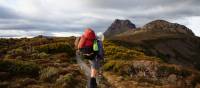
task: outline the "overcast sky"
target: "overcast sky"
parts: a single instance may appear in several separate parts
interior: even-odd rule
[[[104,32],[112,22],[116,19],[128,19],[130,20],[139,27],[149,22],[157,19],[161,19],[166,20],[172,22],[176,22],[185,25],[189,28],[198,36],[200,36],[200,0],[0,0],[0,37],[30,37],[38,35],[57,36],[65,36],[78,35],[82,33],[85,28],[89,27],[93,28],[97,32]]]

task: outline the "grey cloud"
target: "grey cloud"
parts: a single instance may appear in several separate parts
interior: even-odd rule
[[[90,6],[102,8],[114,8],[119,9],[138,8],[151,8],[157,6],[173,6],[178,4],[187,3],[191,5],[196,5],[198,6],[200,2],[199,0],[88,0],[89,7]]]
[[[198,0],[90,0],[90,5],[88,6],[91,6],[95,8],[110,9],[115,9],[123,11],[122,16],[124,12],[125,14],[130,13],[132,13],[127,16],[133,15],[131,16],[138,16],[136,15],[147,17],[159,17],[159,16],[163,17],[167,16],[165,17],[183,16],[200,15],[200,5],[199,7],[200,1]],[[145,12],[149,10],[153,10],[147,14],[143,14],[141,13]],[[165,11],[160,12],[158,7],[163,8],[164,11],[166,9],[166,11]],[[137,14],[138,12],[142,14]]]
[[[60,18],[55,16],[51,17],[46,17],[47,14],[43,13],[43,15],[35,17],[30,17],[26,15],[22,16],[22,14],[17,14],[14,10],[6,8],[7,7],[0,6],[0,30],[20,30],[28,32],[37,31],[42,31],[46,32],[42,34],[48,35],[52,34],[54,32],[82,32],[85,28],[89,27],[93,28],[96,32],[104,32],[113,21],[118,18],[123,19],[130,19],[137,26],[141,26],[145,24],[150,21],[158,19],[170,20],[171,19],[179,19],[185,17],[196,16],[200,16],[200,0],[86,0],[87,2],[86,8],[84,8],[84,11],[76,12],[78,11],[63,12],[68,16],[70,17],[66,17]],[[86,16],[82,16],[83,13],[88,13],[92,13],[93,16],[88,15],[86,14]],[[88,19],[93,21],[91,22],[87,21],[83,21]],[[1,33],[0,32],[0,37],[3,36],[10,36],[8,35],[1,35]],[[28,34],[31,35],[37,35],[37,33],[32,33],[34,34]],[[18,36],[16,35],[10,35],[13,36]],[[69,15],[71,14],[72,16]]]
[[[0,6],[0,19],[13,19],[20,18],[20,16],[15,13],[15,12],[8,8]]]

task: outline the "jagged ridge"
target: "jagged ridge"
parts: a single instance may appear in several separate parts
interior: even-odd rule
[[[136,28],[135,24],[131,23],[131,21],[129,20],[124,20],[116,19],[111,25],[104,33],[104,34],[106,37],[113,36],[114,36],[121,33],[125,32],[129,30],[135,29]]]

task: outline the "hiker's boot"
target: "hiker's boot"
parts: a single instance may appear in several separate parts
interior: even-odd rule
[[[97,88],[97,85],[96,80],[93,76],[90,80],[90,87],[88,88]]]

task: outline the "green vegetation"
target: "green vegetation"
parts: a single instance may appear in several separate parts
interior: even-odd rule
[[[65,87],[74,87],[76,86],[72,83],[76,82],[75,78],[76,78],[73,74],[69,73],[63,76],[60,76],[59,79],[56,80],[57,83],[55,84],[58,85],[58,86],[66,83],[70,85],[66,85]]]
[[[84,88],[87,82],[87,79],[80,70],[80,69],[76,63],[75,59],[71,58],[75,56],[75,50],[73,49],[74,37],[66,38],[55,38],[35,37],[37,38],[9,39],[0,39],[0,58],[3,58],[0,61],[0,76],[1,80],[0,84],[3,83],[7,83],[9,88],[9,85],[20,85],[20,83],[23,85],[23,80],[32,81],[34,80],[34,85],[40,86],[46,88],[50,86],[60,88]],[[120,41],[116,41],[106,40],[104,42],[105,58],[105,62],[103,62],[103,69],[105,72],[109,72],[117,76],[125,82],[128,81],[136,81],[142,84],[147,83],[160,86],[164,82],[168,83],[169,76],[175,75],[178,80],[182,80],[184,83],[186,78],[191,78],[192,82],[193,86],[199,83],[199,77],[192,71],[185,69],[181,67],[179,68],[173,65],[168,64],[162,59],[168,57],[163,56],[163,58],[156,57],[152,56],[146,53],[148,49],[141,46],[128,43]],[[21,86],[25,88],[33,85],[25,83],[27,85]],[[193,74],[195,78],[192,78]],[[9,75],[11,77],[5,77]],[[73,84],[76,83],[76,85]]]
[[[178,76],[180,76],[184,78],[187,77],[191,75],[191,72],[185,69],[176,69],[175,67],[171,66],[172,67],[168,66],[160,66],[157,71],[157,74],[160,76],[169,76],[170,74],[174,74]]]
[[[55,77],[58,76],[59,69],[58,69],[54,67],[48,67],[40,71],[40,79],[44,81],[51,82],[55,81]]]
[[[28,62],[21,61],[15,60],[10,61],[12,60],[1,60],[0,63],[0,71],[7,72],[8,72],[15,76],[24,76],[37,77],[39,75],[40,67],[36,64]]]
[[[134,74],[132,73],[134,69],[132,69],[132,65],[131,62],[129,62],[121,60],[116,60],[118,61],[113,60],[111,61],[110,61],[104,64],[103,69],[107,71],[112,71],[120,75],[124,75],[123,76]]]
[[[142,60],[142,59],[161,60],[158,58],[154,57],[150,57],[146,56],[143,52],[139,52],[138,50],[142,51],[139,47],[131,48],[127,47],[127,45],[123,46],[122,45],[118,46],[119,44],[119,42],[114,43],[116,42],[115,41],[109,42],[111,41],[106,41],[105,40],[104,45],[105,55],[107,59],[108,57],[110,61],[110,59],[119,60],[129,60],[138,59]]]
[[[59,53],[63,53],[61,52],[69,53],[67,54],[71,57],[75,55],[74,52],[75,52],[71,46],[67,43],[52,43],[54,44],[50,44],[42,45],[34,48],[40,52],[44,52],[50,54]]]
[[[105,55],[107,59],[106,58],[106,63],[104,64],[103,69],[107,71],[112,71],[116,72],[121,75],[132,75],[134,71],[133,66],[133,61],[136,60],[145,60],[156,61],[160,62],[160,59],[155,57],[146,56],[144,53],[140,52],[134,48],[128,48],[128,45],[124,44],[124,46],[117,46],[121,43],[118,41],[105,41],[104,43]]]
[[[44,59],[49,57],[49,54],[45,53],[46,52],[42,52],[40,53],[35,53],[31,54],[32,59]]]
[[[75,50],[73,48],[74,44],[73,46],[74,37],[68,38],[50,38],[36,37],[38,38],[34,38],[28,39],[30,38],[14,39],[0,39],[0,57],[5,57],[7,59],[19,59],[23,60],[34,59],[42,59],[51,57],[51,55],[56,54],[62,53],[66,53],[68,57],[72,57],[75,56]]]
[[[158,57],[154,57],[150,55],[147,55],[145,50],[140,47],[136,45],[126,44],[121,44],[121,42],[119,41],[105,41],[104,44],[105,53],[106,57],[105,63],[103,66],[104,71],[110,72],[123,78],[123,81],[129,81],[133,80],[139,82],[138,86],[139,85],[144,85],[141,83],[147,83],[151,85],[154,85],[161,86],[165,84],[169,83],[173,81],[177,81],[177,79],[184,81],[183,79],[185,79],[189,77],[192,77],[193,72],[190,71],[190,70],[174,65],[167,64],[165,61],[167,58],[165,55],[163,58]],[[196,85],[198,81],[197,79],[195,80],[194,78],[195,83],[194,81],[195,85]],[[172,77],[175,76],[175,78],[174,79],[170,78]],[[181,78],[183,78],[182,79],[178,79]],[[193,79],[192,80],[189,81],[192,81]]]
[[[81,88],[85,87],[86,83],[86,79],[83,74],[78,70],[80,70],[76,64],[74,59],[73,58],[75,55],[75,50],[73,49],[74,45],[73,46],[75,37],[62,38],[50,38],[41,36],[39,37],[32,38],[10,39],[0,39],[0,87],[5,88],[31,88],[35,86],[38,87],[38,86],[44,88],[52,87],[57,88],[71,88],[73,85],[73,88]],[[76,85],[72,84],[74,83],[78,83]]]

